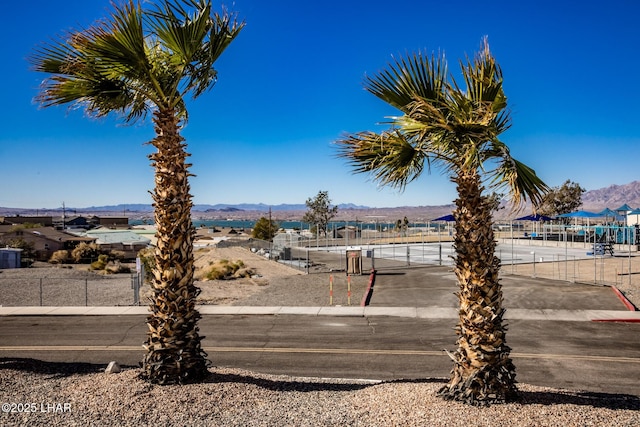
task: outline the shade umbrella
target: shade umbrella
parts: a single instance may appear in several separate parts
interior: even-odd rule
[[[624,221],[624,216],[620,215],[615,211],[608,208],[606,208],[597,214],[605,217],[605,221],[608,221],[608,218],[611,217],[613,221]]]
[[[627,204],[626,203],[616,209],[614,210],[620,215],[626,215],[628,211],[633,211],[633,208],[632,208]]]
[[[455,219],[453,215],[451,214],[447,215],[445,215],[437,218],[431,221],[440,221],[451,222],[455,222]],[[449,235],[451,235],[450,225],[446,225],[449,230]],[[438,227],[438,236],[440,236],[440,227]]]
[[[577,222],[577,218],[587,218],[587,225],[589,225],[589,219],[592,218],[600,217],[601,216],[597,213],[582,210],[563,214],[558,216],[558,217],[565,218],[575,218]]]
[[[554,218],[543,215],[537,214],[531,214],[533,215],[522,216],[524,217],[517,218],[514,220],[523,221],[537,221],[535,222],[542,221],[550,221]]]
[[[514,219],[517,221],[531,221],[535,223],[536,223],[534,232],[537,233],[538,231],[538,227],[537,223],[543,221],[541,222],[547,221],[551,221],[553,218],[546,216],[538,214],[533,214],[529,215]]]
[[[559,215],[559,217],[580,218],[591,218],[600,217],[601,215],[597,213],[581,210],[580,211],[570,212],[572,213],[567,213]]]
[[[451,214],[447,215],[445,215],[438,218],[431,220],[434,221],[439,221],[454,222],[455,220],[454,216]]]
[[[610,217],[615,217],[617,214],[617,212],[612,210],[607,207],[607,208],[598,213],[598,215],[607,217],[612,216]]]

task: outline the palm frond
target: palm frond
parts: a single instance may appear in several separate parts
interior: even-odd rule
[[[544,195],[549,191],[549,187],[538,177],[533,169],[521,162],[511,157],[506,149],[501,159],[498,166],[492,175],[491,187],[496,188],[506,188],[514,210],[518,210],[527,200],[531,201],[533,206],[539,206],[542,202]]]
[[[421,174],[425,166],[425,162],[430,163],[429,156],[423,151],[418,149],[399,132],[393,130],[379,134],[371,132],[363,132],[349,136],[335,142],[340,146],[338,156],[347,160],[355,173],[370,173],[374,179],[382,184],[402,189]]]
[[[168,0],[154,10],[143,10],[139,1],[127,0],[120,6],[114,4],[113,10],[108,18],[85,29],[66,33],[49,43],[38,47],[29,59],[34,70],[51,74],[44,81],[36,100],[45,107],[66,104],[83,107],[91,116],[102,116],[116,111],[128,122],[143,118],[153,109],[176,109],[183,119],[187,118],[183,96],[190,91],[195,98],[212,86],[217,78],[213,63],[245,25],[226,13],[221,15],[211,12],[211,0]]]
[[[409,105],[418,98],[434,100],[440,99],[443,95],[443,84],[446,79],[447,71],[446,62],[443,55],[429,57],[420,52],[398,59],[388,65],[387,69],[382,71],[371,77],[365,76],[364,88],[391,105],[407,114]]]
[[[423,171],[425,164],[430,168],[432,164],[455,176],[480,173],[492,181],[492,187],[508,187],[509,195],[519,204],[529,199],[535,204],[539,203],[547,187],[531,168],[512,158],[507,147],[498,137],[511,126],[511,118],[503,88],[502,72],[491,52],[486,37],[479,52],[473,59],[460,63],[465,84],[461,88],[453,77],[446,79],[446,64],[443,56],[427,58],[419,53],[395,60],[386,70],[365,79],[365,88],[405,114],[391,118],[391,129],[378,135],[372,132],[362,132],[339,140],[339,156],[348,159],[355,172],[368,172],[380,183],[403,188]],[[485,170],[487,162],[497,164],[497,168],[491,171]]]
[[[212,13],[211,0],[175,0],[164,3],[164,7],[160,7],[156,10],[149,12],[149,23],[164,49],[171,53],[171,58],[178,72],[171,91],[175,92],[181,96],[187,92],[191,92],[192,97],[196,98],[214,85],[218,76],[214,64],[221,54],[237,36],[245,24],[237,20],[237,15],[226,12],[222,14]],[[188,11],[192,9],[196,9],[192,14]]]

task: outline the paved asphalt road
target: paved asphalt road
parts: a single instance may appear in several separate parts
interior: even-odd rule
[[[244,368],[259,372],[307,376],[382,379],[446,379],[452,363],[442,349],[455,350],[454,317],[427,318],[384,316],[345,316],[255,315],[205,315],[199,323],[204,344],[214,365]],[[517,370],[518,381],[535,385],[640,396],[640,323],[543,320],[531,320],[521,316],[508,319],[509,329],[507,338]],[[0,316],[0,359],[24,357],[48,361],[93,363],[104,367],[112,359],[126,365],[137,365],[143,354],[141,346],[146,333],[145,315],[121,315],[114,316]],[[624,311],[624,307],[609,288],[511,276],[503,279],[505,306],[524,311],[542,308],[582,311],[592,309]],[[373,306],[422,307],[456,307],[455,282],[447,268],[425,267],[409,269],[391,269],[379,271],[372,301]]]

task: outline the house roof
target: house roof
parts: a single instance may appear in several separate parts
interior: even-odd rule
[[[43,239],[59,242],[89,242],[95,240],[94,238],[80,236],[56,230],[51,227],[39,227],[37,228],[26,228],[9,232],[5,234],[12,235],[18,235],[18,231],[22,233],[22,235],[28,234],[36,236]]]
[[[143,244],[148,245],[152,241],[144,236],[141,236],[129,230],[116,230],[101,228],[97,229],[86,231],[86,237],[91,237],[96,239],[96,243],[101,244],[112,244],[116,243],[129,244]]]

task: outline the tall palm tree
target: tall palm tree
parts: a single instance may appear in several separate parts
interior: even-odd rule
[[[243,27],[233,14],[213,12],[210,0],[163,0],[143,9],[139,1],[129,0],[120,5],[115,4],[109,17],[86,29],[65,33],[53,41],[36,48],[30,59],[34,69],[48,74],[36,99],[44,107],[66,104],[83,108],[92,117],[102,117],[114,112],[128,122],[142,120],[151,112],[156,135],[150,143],[157,150],[149,156],[155,169],[155,188],[152,195],[154,201],[157,244],[152,284],[153,295],[147,320],[148,330],[141,376],[151,382],[160,384],[181,383],[198,380],[207,374],[207,356],[202,347],[197,325],[200,315],[195,308],[195,300],[200,291],[194,284],[193,227],[191,220],[192,197],[190,193],[186,145],[180,131],[187,119],[186,96],[198,97],[213,86],[218,78],[213,64]]]
[[[510,117],[503,89],[501,70],[491,53],[486,38],[473,60],[467,58],[461,65],[464,86],[460,86],[448,73],[444,55],[409,54],[389,64],[387,69],[371,77],[365,77],[364,88],[399,110],[403,115],[390,118],[389,129],[380,133],[367,131],[348,135],[338,141],[338,156],[346,159],[356,172],[369,173],[381,183],[402,189],[431,166],[441,168],[457,186],[457,197],[455,204],[455,273],[459,287],[459,321],[456,329],[458,349],[451,356],[454,362],[450,382],[438,392],[442,397],[474,404],[487,404],[507,401],[516,395],[515,370],[505,338],[503,298],[499,278],[500,261],[495,255],[495,241],[493,231],[490,199],[485,192],[485,186],[505,189],[517,207],[528,199],[538,204],[547,187],[531,169],[511,156],[509,149],[498,137],[510,126]]]

